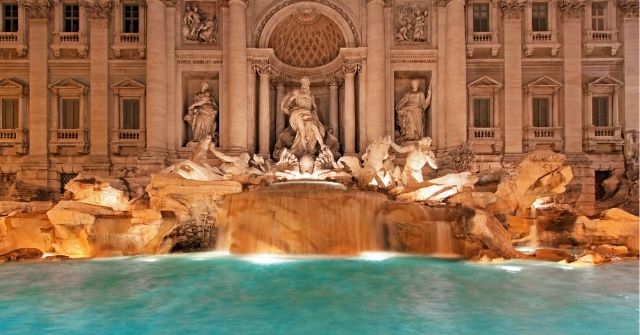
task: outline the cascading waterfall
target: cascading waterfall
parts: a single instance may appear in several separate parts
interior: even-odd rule
[[[327,254],[332,255],[345,255],[356,254],[362,251],[374,251],[383,250],[384,244],[379,214],[388,198],[380,193],[348,189],[341,185],[329,182],[307,181],[301,180],[276,184],[253,192],[245,192],[228,196],[224,199],[218,221],[219,227],[218,249],[227,250],[233,253]]]

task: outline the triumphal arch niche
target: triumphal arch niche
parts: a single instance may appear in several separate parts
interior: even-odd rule
[[[316,148],[306,148],[314,155],[326,145],[336,155],[340,152],[355,153],[358,134],[357,125],[359,116],[357,112],[359,79],[364,54],[358,49],[360,38],[353,19],[343,9],[332,3],[288,1],[280,4],[267,12],[257,26],[254,38],[256,48],[248,50],[248,61],[257,81],[248,84],[257,91],[257,119],[255,124],[258,153],[278,159],[284,148],[300,153],[299,146],[300,125],[295,124],[300,119],[317,118],[307,132],[303,132],[310,142],[317,143]],[[295,113],[299,101],[308,95],[300,95],[308,84],[312,102],[309,106],[310,115],[300,116]]]

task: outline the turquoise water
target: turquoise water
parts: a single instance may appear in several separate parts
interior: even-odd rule
[[[399,257],[380,260],[350,259],[291,260],[265,258],[239,258],[204,253],[177,256],[120,258],[116,259],[32,264],[5,264],[0,266],[0,334],[358,334],[638,334],[638,266],[635,261],[588,268],[576,268],[546,263],[522,262],[488,265],[410,257]]]

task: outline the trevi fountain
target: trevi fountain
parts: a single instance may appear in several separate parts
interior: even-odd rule
[[[171,334],[179,332],[226,334],[638,334],[638,206],[638,132],[628,132],[610,145],[623,160],[621,175],[598,181],[596,211],[577,206],[585,165],[568,150],[519,138],[520,146],[534,144],[518,154],[492,162],[476,137],[464,140],[468,124],[448,120],[445,127],[438,129],[438,109],[449,113],[466,100],[476,86],[455,86],[455,54],[440,58],[450,76],[444,79],[419,71],[403,70],[392,94],[374,91],[378,61],[368,50],[382,43],[367,35],[367,70],[343,51],[321,55],[295,67],[277,62],[293,59],[304,43],[281,49],[282,40],[269,41],[273,66],[258,59],[250,72],[261,80],[249,103],[259,111],[246,122],[258,127],[253,148],[230,145],[247,134],[232,111],[246,96],[237,73],[225,75],[226,80],[180,72],[183,79],[163,77],[166,84],[187,79],[183,105],[171,104],[181,111],[175,119],[151,120],[153,108],[167,108],[153,83],[146,81],[146,147],[140,155],[139,163],[101,172],[98,163],[68,175],[59,194],[20,189],[20,183],[11,184],[0,195],[0,318],[0,334]],[[395,45],[407,47],[431,43],[433,26],[450,31],[449,20],[463,19],[465,2],[471,16],[470,29],[482,29],[482,11],[504,11],[505,26],[531,10],[532,3],[511,7],[511,1],[452,1],[430,2],[361,1],[371,16],[394,20],[386,34]],[[263,6],[254,1],[231,0],[219,9],[213,0],[185,2],[181,14],[168,4],[166,15],[183,15],[169,26],[182,43],[203,49],[219,43],[219,29],[232,29],[242,7]],[[272,13],[294,6],[292,18],[266,24],[266,32],[287,34],[296,21],[304,31],[310,23],[332,25],[329,14],[341,8],[338,1],[283,1]],[[184,135],[184,144],[160,164],[155,163],[163,151],[150,150],[150,143],[173,125]],[[343,57],[347,60],[339,67],[342,77],[329,82],[332,100],[327,103],[316,72],[295,69],[321,67]],[[546,77],[545,84],[525,86],[525,93],[541,91],[556,105],[561,84]],[[622,85],[607,78],[593,85],[595,94],[616,94]],[[287,77],[288,85],[262,89],[277,66]],[[147,0],[147,25],[158,25],[156,9],[163,1]],[[375,112],[387,108],[391,127],[375,129]],[[130,93],[141,88],[130,83],[113,89],[126,98],[119,108],[126,109]],[[98,28],[97,8],[112,1],[88,3],[92,30]],[[471,119],[478,126],[468,133],[494,138],[494,133],[482,130],[482,116]],[[159,55],[149,35],[146,60],[150,65]],[[526,96],[535,101],[534,124],[541,123],[542,99]],[[61,156],[74,147],[61,140],[53,145]],[[483,51],[471,41],[461,59]],[[483,76],[489,90],[511,89]],[[37,29],[33,4],[26,0],[32,29]],[[355,40],[326,34],[349,47]],[[57,96],[65,97],[65,88],[50,86]],[[469,105],[482,109],[485,100],[470,100]],[[339,28],[357,30],[340,17]],[[590,16],[597,17],[596,5],[588,3]],[[217,9],[227,14],[223,20],[213,15]],[[574,8],[584,8],[583,1],[572,1]],[[377,24],[366,19],[372,35]],[[239,48],[229,39],[229,53]],[[357,110],[365,107],[368,114],[361,117]],[[493,115],[486,121],[500,127]],[[485,56],[496,57],[499,46]],[[99,142],[91,132],[91,147]],[[272,107],[278,114],[262,115]],[[127,4],[121,10],[134,16]],[[92,101],[100,94],[88,91]],[[566,82],[564,95],[572,94]],[[511,144],[507,130],[504,145]],[[57,108],[67,108],[64,98]],[[460,17],[454,11],[461,2]]]

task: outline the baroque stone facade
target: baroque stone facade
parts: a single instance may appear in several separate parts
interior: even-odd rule
[[[319,120],[339,143],[341,156],[361,154],[371,141],[391,133],[396,141],[402,141],[397,105],[416,82],[422,94],[430,87],[429,104],[417,109],[419,133],[431,137],[437,158],[445,162],[448,153],[466,145],[474,151],[477,171],[494,171],[519,160],[526,152],[546,148],[565,154],[580,165],[576,167],[582,187],[581,206],[593,206],[596,174],[625,175],[624,142],[638,132],[638,0],[567,1],[489,0],[392,0],[216,0],[162,1],[83,0],[75,1],[22,0],[16,3],[2,1],[4,14],[0,43],[0,126],[0,172],[15,183],[59,191],[63,177],[85,171],[116,176],[121,170],[157,171],[190,155],[194,130],[184,119],[205,82],[207,98],[216,105],[211,133],[223,153],[251,152],[266,158],[272,156],[281,133],[288,128],[288,117],[280,105],[287,93],[300,87],[300,79],[308,76]]]

